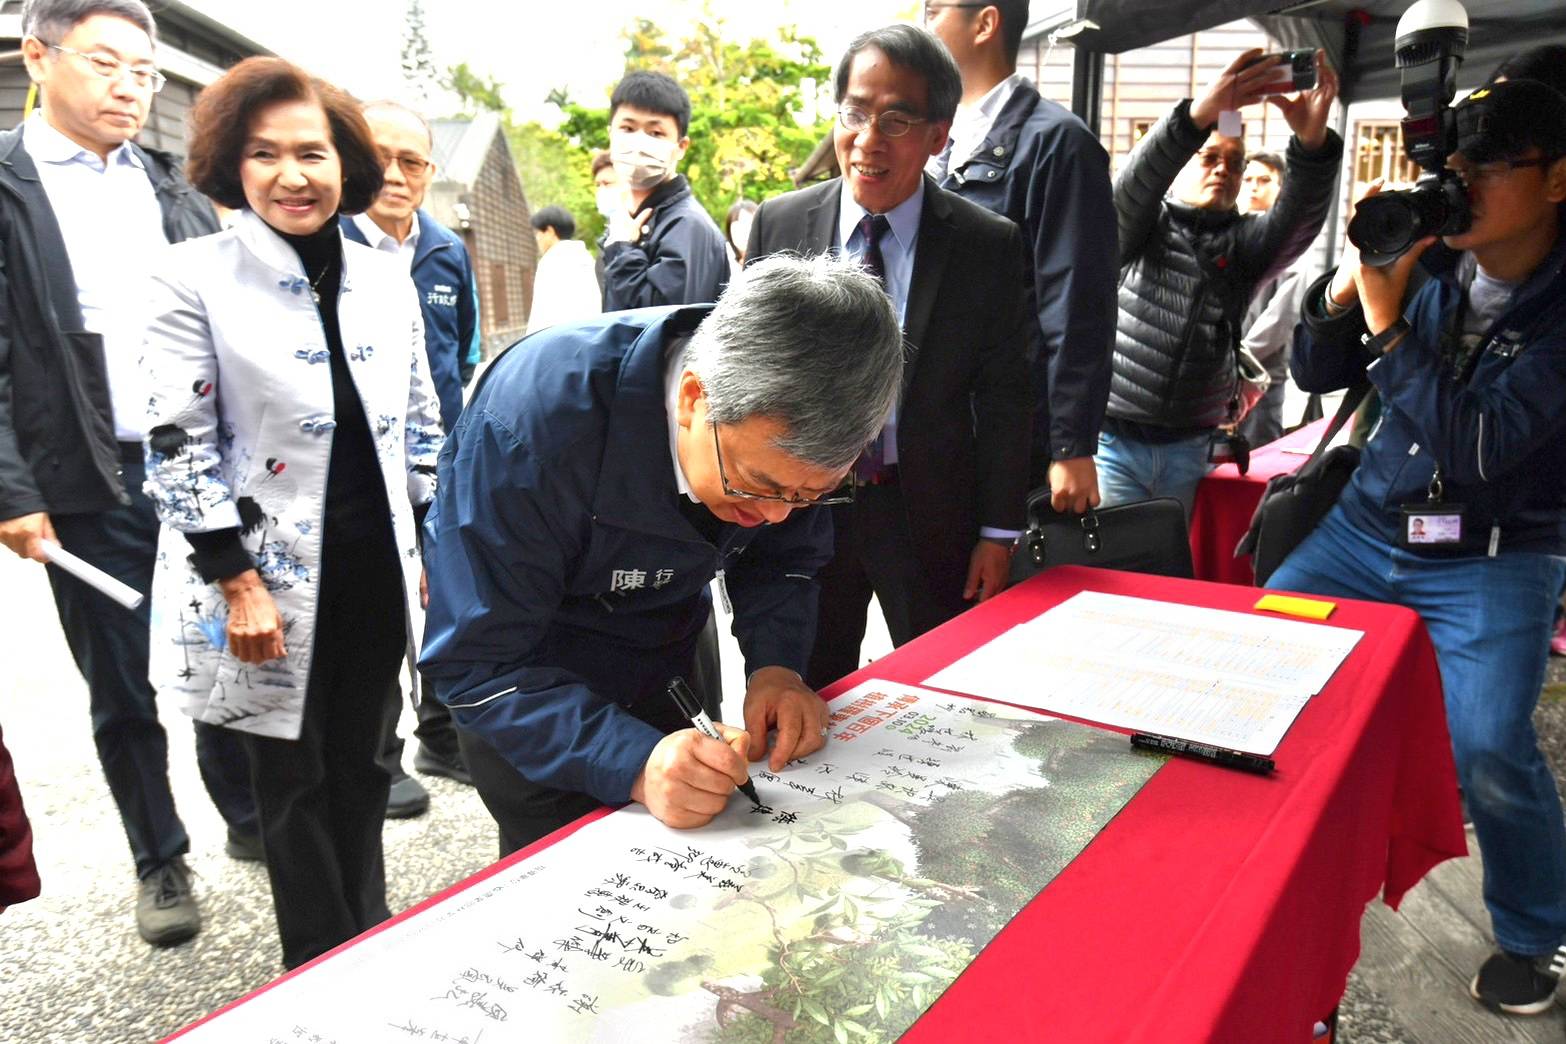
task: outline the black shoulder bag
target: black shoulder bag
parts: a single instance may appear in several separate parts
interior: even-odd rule
[[[1360,448],[1349,445],[1339,446],[1327,453],[1326,448],[1364,399],[1371,386],[1367,380],[1349,390],[1312,454],[1297,471],[1270,479],[1253,516],[1248,530],[1235,549],[1235,556],[1250,555],[1257,585],[1262,586],[1289,554],[1311,533],[1337,501],[1359,463]]]
[[[1013,584],[1057,565],[1081,565],[1186,578],[1195,575],[1183,505],[1175,498],[1159,498],[1099,509],[1090,509],[1084,514],[1058,513],[1050,506],[1051,490],[1046,484],[1030,493],[1027,503],[1027,527],[1011,559],[1010,580]]]

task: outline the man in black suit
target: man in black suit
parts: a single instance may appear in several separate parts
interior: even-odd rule
[[[943,149],[962,89],[959,70],[944,46],[924,29],[895,25],[863,34],[851,44],[834,73],[838,116],[833,139],[843,177],[765,202],[754,218],[747,261],[782,251],[847,253],[881,276],[903,322],[907,354],[902,396],[892,420],[855,466],[857,501],[834,508],[836,555],[822,574],[818,630],[806,682],[817,688],[857,669],[869,599],[878,597],[894,644],[902,644],[1004,588],[1012,543],[1023,525],[1032,405],[1026,356],[1025,254],[1015,224],[940,188],[922,172],[927,159]]]

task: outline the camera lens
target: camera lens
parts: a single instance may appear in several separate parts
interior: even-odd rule
[[[1399,257],[1421,239],[1433,235],[1454,235],[1468,230],[1470,219],[1466,191],[1453,173],[1444,169],[1438,173],[1426,176],[1411,190],[1383,192],[1360,201],[1348,228],[1348,237],[1361,251],[1362,260],[1373,266],[1385,265]]]
[[[1410,198],[1412,192],[1387,192],[1361,200],[1348,227],[1349,239],[1370,259],[1370,255],[1382,255],[1399,256],[1417,241],[1421,234],[1421,212]]]

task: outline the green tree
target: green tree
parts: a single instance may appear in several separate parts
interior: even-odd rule
[[[409,0],[405,21],[401,62],[403,77],[422,105],[427,105],[430,99],[430,88],[438,83],[439,78],[425,32],[425,26],[422,0]]]
[[[590,174],[591,152],[562,135],[535,122],[516,124],[507,122],[506,135],[533,213],[549,205],[560,205],[570,211],[577,224],[577,237],[592,245],[601,234],[604,226],[602,215],[597,212],[593,185]]]
[[[654,21],[639,17],[621,33],[627,44],[626,52],[627,68],[646,67],[637,63],[667,61],[671,59],[674,52],[664,40],[664,32]]]
[[[485,77],[474,71],[464,62],[448,68],[446,75],[440,80],[440,85],[457,96],[462,106],[463,114],[470,116],[483,111],[492,111],[509,120],[509,111],[502,96],[503,85],[493,76]]]

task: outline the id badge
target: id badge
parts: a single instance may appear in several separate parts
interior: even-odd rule
[[[1407,548],[1449,548],[1461,544],[1463,535],[1463,506],[1459,504],[1424,502],[1402,505],[1401,543]]]

